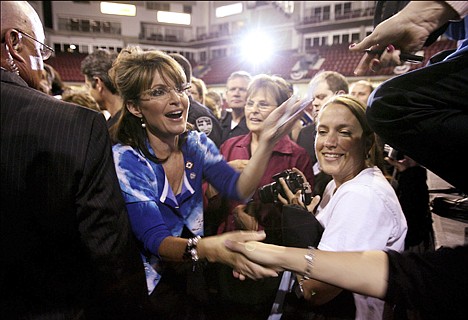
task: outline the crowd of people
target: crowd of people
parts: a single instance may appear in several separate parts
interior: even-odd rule
[[[468,317],[468,246],[435,249],[427,183],[427,169],[432,171],[463,192],[468,192],[466,167],[458,151],[468,146],[467,105],[468,6],[465,2],[409,1],[399,12],[378,23],[372,33],[349,49],[364,53],[355,75],[386,66],[402,64],[401,53],[414,53],[441,27],[461,42],[457,50],[438,57],[427,66],[383,82],[377,87],[364,79],[351,83],[337,71],[323,70],[310,79],[305,97],[294,94],[293,85],[279,76],[235,71],[227,78],[223,95],[208,89],[203,80],[193,76],[191,64],[183,55],[129,46],[117,54],[101,49],[89,54],[80,65],[86,81],[81,89],[66,87],[56,70],[44,62],[54,52],[45,43],[44,27],[37,13],[26,0],[1,2],[1,149],[2,197],[0,259],[0,317],[6,319],[220,319],[274,320],[279,319],[460,319]]]

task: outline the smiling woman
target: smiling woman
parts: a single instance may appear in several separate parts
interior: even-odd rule
[[[317,202],[313,201],[306,208],[311,212],[316,211],[316,218],[325,228],[317,249],[332,251],[376,250],[388,250],[403,251],[407,228],[407,224],[395,192],[377,165],[382,162],[382,157],[375,145],[375,136],[366,119],[366,106],[350,95],[337,95],[328,100],[321,108],[317,117],[317,133],[315,143],[315,149],[318,161],[323,171],[334,178],[327,184],[318,208],[315,208]],[[337,317],[337,312],[341,312],[338,319],[383,319],[392,308],[385,308],[384,301],[354,293],[354,305],[347,298],[350,293],[326,283],[298,276],[301,290],[305,299],[308,300],[309,312],[326,317]],[[297,201],[303,205],[298,195],[288,190],[287,194],[289,202]]]
[[[121,118],[112,133],[117,144],[113,148],[115,164],[133,231],[140,244],[141,252],[145,266],[150,301],[158,316],[164,319],[210,319],[207,314],[218,315],[213,310],[218,306],[204,284],[203,271],[206,261],[223,263],[232,268],[241,268],[249,277],[256,277],[260,274],[274,276],[276,272],[251,262],[241,255],[228,251],[223,244],[227,235],[204,237],[204,221],[202,181],[207,180],[227,198],[244,200],[253,193],[266,167],[275,143],[291,129],[292,123],[279,130],[264,130],[255,156],[241,174],[228,165],[214,144],[204,133],[190,130],[187,120],[189,103],[188,94],[189,85],[182,67],[169,55],[157,50],[144,51],[137,47],[130,47],[120,53],[109,73],[118,90],[124,105]],[[296,111],[302,102],[292,99],[277,108],[264,120],[267,127],[271,129],[290,107]],[[251,232],[252,239],[262,240],[265,236]],[[201,285],[191,286],[186,284],[194,280]]]

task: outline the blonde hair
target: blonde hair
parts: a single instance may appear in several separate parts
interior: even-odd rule
[[[205,100],[205,104],[213,113],[218,119],[221,119],[222,97],[219,94],[213,91],[211,91],[206,94]]]
[[[319,114],[328,106],[332,104],[339,104],[345,106],[355,117],[358,121],[363,131],[363,138],[366,142],[365,159],[368,166],[378,166],[385,175],[386,173],[382,150],[378,148],[376,143],[377,137],[373,130],[371,128],[367,120],[366,113],[366,106],[359,100],[348,94],[343,95],[337,95],[330,98],[322,107]]]
[[[97,103],[94,99],[87,91],[79,90],[74,90],[68,89],[63,92],[62,96],[62,100],[68,102],[69,102],[80,105],[95,111],[101,112],[101,111]]]
[[[200,79],[192,76],[191,81],[191,83],[195,88],[201,101],[200,102],[200,103],[205,104],[205,102],[207,90],[206,86],[203,80]]]

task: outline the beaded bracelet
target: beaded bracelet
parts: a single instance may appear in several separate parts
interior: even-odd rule
[[[183,256],[184,260],[191,260],[196,263],[199,259],[198,255],[197,248],[198,243],[201,238],[200,236],[195,236],[197,237],[190,238],[188,239],[186,248]]]

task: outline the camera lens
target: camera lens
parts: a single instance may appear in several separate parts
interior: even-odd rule
[[[276,182],[274,182],[269,184],[262,186],[264,187],[259,188],[259,197],[261,202],[266,203],[272,203],[276,201],[277,199],[276,186]]]

